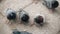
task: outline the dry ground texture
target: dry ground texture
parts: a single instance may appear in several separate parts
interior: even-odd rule
[[[2,2],[0,3],[0,34],[11,34],[13,28],[14,29],[17,28],[19,31],[27,31],[33,34],[60,34],[59,30],[60,31],[60,5],[59,6],[58,8],[57,7],[55,11],[52,12],[52,11],[46,8],[42,3],[42,0],[38,2],[37,0],[38,3],[36,5],[35,2],[34,3],[32,3],[33,0],[2,0]],[[12,24],[7,24],[8,22],[10,23],[7,19],[6,17],[6,13],[5,13],[8,8],[10,8],[16,11],[19,11],[20,8],[23,8],[25,6],[29,4],[30,4],[28,7],[25,8],[24,10],[28,13],[29,13],[30,16],[29,22],[30,24],[29,25],[19,24],[20,22],[19,22],[19,18],[18,17],[19,14],[17,13],[17,19],[16,22],[14,22]],[[46,18],[46,24],[43,27],[38,27],[34,25],[33,26],[30,26],[32,23],[34,23],[34,20],[33,20],[36,14],[40,13],[41,14],[45,15]],[[60,4],[60,0],[56,0],[59,1]],[[31,3],[31,4],[30,3]],[[2,15],[3,14],[3,15]]]

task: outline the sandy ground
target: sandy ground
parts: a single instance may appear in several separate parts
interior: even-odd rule
[[[60,6],[58,8],[56,8],[56,10],[54,11],[53,12],[45,7],[45,6],[42,4],[41,0],[38,4],[36,4],[34,3],[24,9],[25,11],[29,13],[30,16],[29,22],[30,24],[29,25],[19,24],[20,22],[19,22],[19,18],[18,17],[19,14],[17,14],[17,19],[16,22],[13,22],[13,24],[7,24],[8,20],[6,19],[6,13],[5,13],[6,11],[9,8],[13,9],[13,10],[15,10],[15,11],[19,11],[20,8],[23,8],[25,6],[29,4],[32,3],[32,0],[4,0],[0,3],[0,13],[2,13],[3,15],[0,15],[0,23],[2,24],[0,25],[0,30],[1,31],[0,34],[5,34],[6,33],[6,34],[11,34],[12,29],[16,29],[17,28],[19,31],[23,31],[25,30],[33,34],[60,34],[59,30],[60,31]],[[36,14],[40,13],[39,14],[42,14],[45,15],[46,18],[46,24],[43,27],[38,27],[34,25],[34,26],[30,26],[32,23],[35,23],[34,20],[33,20]],[[58,0],[60,4],[60,0]],[[3,31],[4,33],[2,33]],[[3,15],[5,15],[3,16]],[[10,23],[10,22],[9,22]]]

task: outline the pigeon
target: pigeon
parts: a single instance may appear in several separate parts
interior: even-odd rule
[[[15,20],[16,18],[16,12],[14,10],[10,9],[9,8],[6,12],[7,16],[7,19],[10,20]]]
[[[58,7],[59,6],[59,2],[56,0],[44,0],[43,4],[50,9],[54,9]]]
[[[20,16],[21,21],[26,22],[30,21],[29,20],[29,16],[27,12],[23,10],[22,9],[19,13],[19,18]]]
[[[40,15],[37,15],[34,19],[34,21],[35,23],[40,25],[41,26],[44,24],[45,20],[44,16]]]
[[[15,30],[11,33],[16,34],[33,34],[26,31],[21,31]]]

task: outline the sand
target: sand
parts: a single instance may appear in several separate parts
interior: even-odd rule
[[[0,16],[0,23],[2,23],[3,25],[2,26],[0,25],[1,27],[0,27],[0,31],[2,31],[0,34],[3,34],[6,33],[7,34],[9,33],[10,34],[11,31],[14,31],[12,29],[18,29],[19,31],[26,31],[32,33],[32,34],[59,34],[59,31],[60,31],[60,4],[59,7],[56,8],[56,10],[52,12],[51,10],[49,10],[48,8],[44,6],[42,3],[42,1],[38,2],[36,5],[35,3],[32,3],[32,0],[4,0],[0,3],[0,13],[4,14]],[[11,22],[9,22],[9,20],[6,18],[6,10],[9,8],[10,8],[16,11],[17,12],[19,11],[19,9],[20,9],[31,3],[32,3],[31,5],[30,5],[24,9],[27,13],[29,13],[30,16],[30,19],[29,19],[29,25],[24,25],[24,24],[21,24],[21,22],[20,22],[18,17],[19,17],[19,14],[17,13],[17,19],[16,22],[13,22],[12,24],[10,24]],[[46,24],[42,27],[40,26],[38,27],[36,25],[30,26],[31,24],[36,23],[34,22],[34,18],[36,14],[43,14],[45,16]],[[5,31],[4,33],[2,33],[3,31]],[[59,2],[60,3],[60,0],[58,0]],[[6,29],[7,28],[7,31],[5,31]],[[5,27],[5,25],[8,27]],[[10,31],[10,32],[7,32],[7,31]],[[7,24],[9,22],[9,24]],[[4,24],[6,24],[4,25]],[[4,29],[4,30],[3,30]]]

